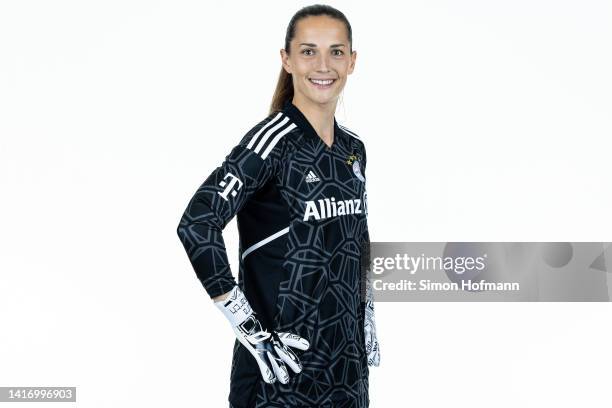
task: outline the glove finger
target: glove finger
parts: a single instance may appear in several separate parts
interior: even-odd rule
[[[262,377],[266,383],[271,384],[275,382],[276,378],[272,368],[267,361],[265,354],[266,352],[265,350],[258,348],[256,349],[254,345],[249,342],[240,332],[236,327],[234,330],[240,343],[247,349],[257,362],[259,369],[261,373]]]
[[[302,337],[292,333],[282,332],[278,332],[278,336],[282,342],[286,345],[290,347],[296,348],[300,350],[306,350],[309,348],[310,344],[306,339]]]
[[[276,377],[274,372],[272,368],[265,363],[261,357],[256,357],[256,360],[258,364],[262,377],[266,383],[271,384],[272,384],[276,381]]]
[[[277,379],[283,384],[287,384],[289,380],[289,375],[284,363],[278,357],[274,356],[272,352],[267,352],[268,358],[273,369]]]
[[[286,347],[281,348],[275,345],[275,350],[282,360],[296,373],[300,373],[303,367],[301,363],[293,351]]]

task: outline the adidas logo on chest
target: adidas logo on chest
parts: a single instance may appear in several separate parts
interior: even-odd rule
[[[307,174],[305,178],[306,183],[312,183],[320,181],[319,177],[311,170],[307,173]]]

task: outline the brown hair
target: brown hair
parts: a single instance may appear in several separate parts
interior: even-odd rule
[[[289,23],[286,32],[284,49],[289,55],[290,51],[290,42],[295,36],[296,25],[300,20],[310,16],[316,16],[325,15],[343,22],[346,26],[349,43],[349,46],[352,50],[352,31],[350,23],[344,14],[340,11],[328,5],[315,4],[310,6],[304,7],[294,14]],[[287,73],[285,69],[281,67],[276,87],[270,107],[270,113],[281,110],[285,102],[292,99],[294,95],[293,80],[291,74]]]

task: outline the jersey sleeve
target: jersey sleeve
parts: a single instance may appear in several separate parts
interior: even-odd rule
[[[253,194],[272,178],[276,172],[280,143],[271,144],[275,141],[263,141],[261,134],[271,118],[267,118],[250,130],[225,158],[221,165],[214,170],[199,187],[189,202],[180,220],[177,232],[197,276],[211,298],[227,293],[237,284],[231,271],[222,234],[222,230]]]

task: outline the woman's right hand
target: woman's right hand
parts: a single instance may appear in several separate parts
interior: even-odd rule
[[[289,380],[288,366],[296,373],[301,373],[302,365],[296,355],[291,349],[307,350],[310,345],[308,341],[302,337],[293,333],[270,331],[264,330],[241,290],[236,285],[229,294],[223,295],[224,299],[214,303],[224,314],[230,322],[237,338],[256,360],[265,383],[274,383],[277,379],[283,384],[287,384]]]

